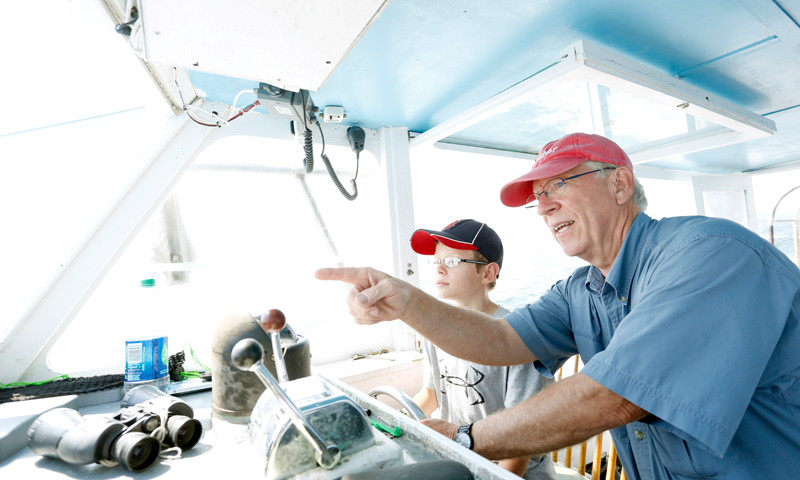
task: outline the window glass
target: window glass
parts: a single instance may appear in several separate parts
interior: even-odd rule
[[[658,146],[680,144],[695,141],[698,136],[712,136],[730,130],[712,122],[687,114],[683,110],[661,104],[639,96],[592,82],[562,80],[550,82],[525,94],[492,115],[443,139],[444,142],[523,152],[538,152],[548,142],[572,132],[593,132],[611,138],[636,160],[636,155],[644,151],[656,151]]]
[[[687,181],[645,178],[637,177],[643,187],[648,203],[645,213],[653,219],[660,219],[664,217],[686,216],[697,215],[697,209],[693,190],[691,184]]]
[[[0,148],[4,159],[0,164],[0,203],[5,206],[0,209],[0,224],[8,226],[7,234],[0,241],[0,266],[14,275],[4,275],[0,281],[0,310],[4,312],[0,320],[0,330],[10,325],[10,321],[18,316],[34,295],[60,267],[115,203],[127,184],[148,158],[146,152],[164,133],[156,130],[167,120],[143,108],[120,114],[0,138]]]
[[[139,281],[155,272],[171,354],[177,352],[188,342],[204,364],[210,367],[212,335],[224,312],[237,311],[258,314],[273,308],[281,309],[295,331],[309,339],[314,364],[347,358],[358,352],[392,346],[389,325],[367,327],[355,325],[345,303],[346,288],[339,282],[321,282],[313,279],[313,270],[341,262],[348,266],[370,265],[386,270],[392,265],[385,192],[374,156],[365,151],[361,155],[358,177],[358,198],[352,202],[344,199],[319,161],[313,174],[304,177],[332,242],[327,242],[298,177],[288,171],[302,168],[303,148],[297,143],[259,138],[235,137],[220,140],[203,152],[147,226],[142,230],[53,348],[48,359],[59,370],[74,372],[105,366],[118,370],[124,362],[124,338],[126,326],[137,324],[127,313],[135,299]],[[327,146],[326,152],[348,190],[357,163],[349,148]],[[92,349],[75,348],[91,341]],[[336,249],[338,256],[332,254],[331,245]]]
[[[581,259],[566,256],[535,209],[509,208],[500,203],[499,192],[504,184],[530,170],[533,163],[529,160],[491,156],[424,147],[411,150],[412,172],[416,228],[440,230],[455,220],[471,218],[486,223],[498,233],[504,246],[504,262],[496,287],[490,294],[491,300],[508,308],[518,308],[533,302],[559,280],[567,278],[575,268],[586,265]],[[421,270],[420,287],[428,293],[436,297],[434,284],[435,272],[427,267],[427,257],[419,256],[418,261]]]
[[[773,230],[774,245],[791,259],[800,265],[800,232],[794,220],[800,219],[800,175],[797,170],[788,170],[756,175],[752,177],[755,205],[758,217],[758,226],[760,235],[769,241],[770,237],[770,222],[774,211]]]
[[[499,192],[503,185],[530,170],[532,161],[507,157],[491,157],[475,153],[466,153],[428,147],[412,150],[412,167],[416,228],[434,229],[439,230],[456,219],[469,218],[486,222],[499,234],[504,246],[504,265],[496,287],[490,294],[492,300],[509,308],[521,307],[533,301],[546,291],[557,281],[568,277],[575,268],[586,265],[582,259],[566,256],[535,209],[509,208],[500,203]],[[691,185],[685,181],[639,178],[648,199],[647,214],[656,220],[666,216],[695,215],[696,209]],[[418,260],[421,269],[420,284],[422,289],[435,297],[434,274],[427,266],[427,257],[420,256]]]
[[[114,31],[113,25],[101,2],[69,2],[46,0],[42,2],[19,2],[9,6],[0,17],[0,43],[9,47],[3,49],[3,73],[4,108],[8,113],[0,118],[0,222],[4,229],[0,240],[0,266],[4,273],[0,279],[0,339],[4,338],[8,328],[114,203],[125,186],[148,158],[145,152],[164,136],[164,126],[173,116],[154,84],[123,38]],[[66,27],[70,32],[54,41],[44,33],[63,32]],[[38,34],[31,35],[24,22],[34,20]]]
[[[723,190],[721,191],[703,190],[703,199],[706,216],[712,217],[723,218],[733,221],[749,229],[749,222],[745,194],[745,190]]]

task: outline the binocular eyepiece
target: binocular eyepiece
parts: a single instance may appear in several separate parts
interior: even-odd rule
[[[116,414],[113,418],[125,424],[130,432],[140,432],[152,435],[154,431],[163,426],[167,430],[163,438],[163,443],[171,447],[178,447],[182,450],[188,450],[195,446],[202,436],[202,426],[200,422],[193,418],[193,410],[189,405],[175,397],[165,394],[155,387],[149,385],[136,387],[128,392],[122,400],[122,410]],[[162,425],[163,418],[166,424]]]
[[[97,463],[103,460],[114,460],[133,472],[143,471],[155,464],[161,452],[161,443],[186,450],[196,446],[202,435],[202,424],[193,417],[193,411],[189,405],[179,399],[166,394],[152,386],[139,386],[129,391],[123,399],[121,410],[113,416],[85,418],[75,410],[68,408],[60,408],[49,411],[39,416],[28,430],[27,442],[32,451],[39,455],[58,459],[73,464]]]
[[[58,408],[40,415],[34,422],[28,431],[27,442],[32,451],[39,455],[58,459],[71,464],[84,464],[97,463],[103,460],[114,460],[134,472],[144,471],[155,463],[160,453],[160,443],[156,438],[146,434],[137,432],[125,434],[126,425],[107,417],[85,418],[75,410],[68,408]]]

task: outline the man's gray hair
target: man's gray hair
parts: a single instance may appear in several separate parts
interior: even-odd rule
[[[634,174],[634,189],[632,198],[634,202],[639,208],[642,213],[646,210],[648,203],[643,187]],[[588,161],[583,163],[592,170],[610,167],[615,169],[619,166],[607,163],[594,161]],[[610,174],[611,170],[600,170],[596,175],[601,178],[605,178]]]

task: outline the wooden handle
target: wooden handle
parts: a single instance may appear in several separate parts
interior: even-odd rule
[[[279,333],[284,328],[286,321],[285,315],[280,310],[272,309],[261,315],[261,325],[265,332],[270,333]]]

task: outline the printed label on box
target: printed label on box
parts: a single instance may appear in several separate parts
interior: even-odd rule
[[[135,382],[153,380],[168,375],[168,367],[169,357],[168,352],[167,337],[153,338],[155,339],[126,341],[126,359],[125,382]]]

